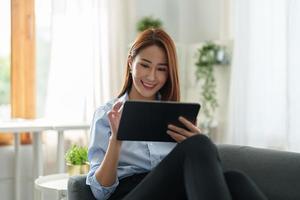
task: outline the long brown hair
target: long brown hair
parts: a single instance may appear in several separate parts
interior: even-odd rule
[[[138,53],[143,49],[147,47],[152,45],[156,45],[161,48],[166,52],[168,65],[168,78],[164,86],[159,91],[161,95],[161,100],[174,101],[180,101],[180,90],[178,74],[178,64],[175,45],[171,38],[166,32],[161,29],[155,29],[151,28],[144,31],[139,34],[130,49],[128,54],[127,61],[125,80],[121,91],[117,97],[120,97],[131,89],[133,81],[130,72],[130,68],[129,63],[131,58],[133,60]]]

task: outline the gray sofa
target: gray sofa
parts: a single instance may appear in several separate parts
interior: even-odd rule
[[[234,169],[242,171],[249,175],[270,200],[300,200],[300,153],[296,153],[264,149],[244,146],[226,145],[219,145],[218,147],[221,158],[223,164],[224,170],[234,170]],[[68,182],[68,200],[94,200],[94,198],[89,187],[85,183],[86,176],[72,176]]]

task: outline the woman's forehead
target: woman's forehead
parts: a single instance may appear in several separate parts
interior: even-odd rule
[[[147,60],[151,62],[158,62],[158,61],[163,63],[167,63],[167,57],[166,53],[164,49],[155,45],[151,45],[151,46],[146,47],[139,52],[136,57],[137,59],[142,60]]]

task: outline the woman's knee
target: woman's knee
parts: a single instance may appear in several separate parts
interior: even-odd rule
[[[205,135],[201,134],[197,134],[197,135],[192,136],[186,139],[182,142],[179,145],[187,149],[193,150],[196,149],[204,148],[208,148],[213,145],[212,144],[211,140]]]
[[[217,152],[216,147],[212,142],[206,135],[200,134],[199,134],[186,139],[178,145],[184,153],[189,156],[193,156],[194,155],[198,157],[202,155],[202,156],[207,155],[207,156],[211,156],[211,154],[216,154]]]

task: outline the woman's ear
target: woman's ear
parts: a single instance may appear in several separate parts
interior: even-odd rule
[[[130,68],[131,69],[129,69],[131,73],[132,69],[132,66],[133,60],[131,56],[129,57],[128,58],[128,64]]]

